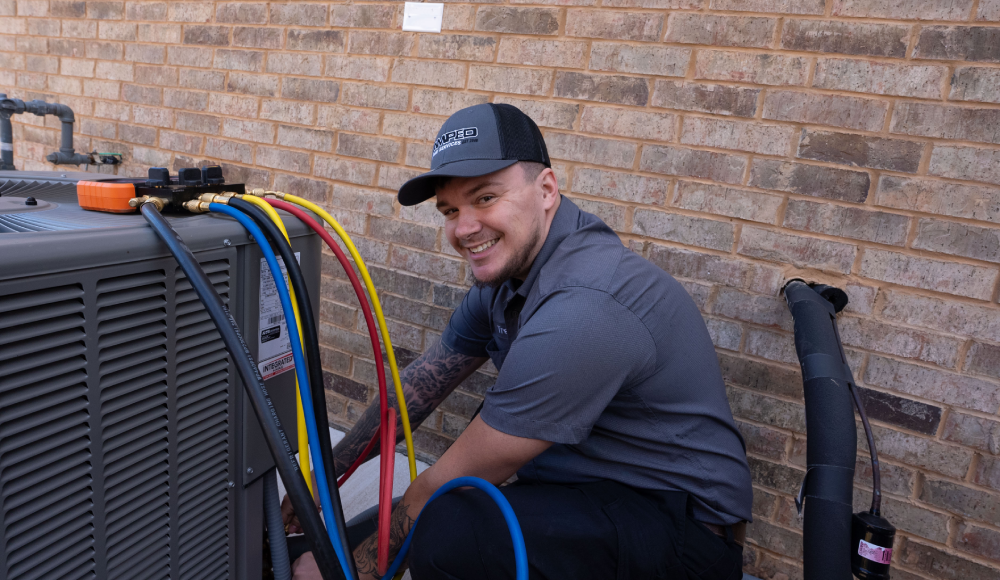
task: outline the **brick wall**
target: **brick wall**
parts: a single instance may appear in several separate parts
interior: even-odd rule
[[[149,167],[221,162],[229,178],[289,190],[324,203],[355,237],[379,287],[402,363],[436,340],[467,285],[469,271],[444,240],[441,219],[432,207],[401,208],[392,201],[396,187],[428,166],[431,142],[443,118],[460,107],[488,101],[516,104],[542,125],[564,192],[617,230],[630,247],[683,281],[704,314],[716,345],[740,428],[746,435],[755,485],[755,517],[746,561],[762,574],[801,577],[800,523],[791,500],[804,473],[804,413],[789,314],[778,292],[784,279],[795,274],[845,287],[852,300],[839,325],[873,420],[884,463],[885,511],[900,529],[893,578],[999,578],[1000,564],[1000,307],[997,303],[1000,219],[1000,0],[513,0],[508,3],[446,3],[443,34],[401,33],[401,3],[86,2],[70,0],[0,0],[0,86],[13,96],[61,101],[77,111],[77,148],[124,153],[123,174],[140,175]],[[329,398],[337,425],[350,426],[373,396],[374,365],[352,293],[333,259],[324,264],[322,331]],[[423,456],[437,457],[462,430],[492,379],[488,368],[453,394],[416,435]],[[48,169],[43,156],[57,146],[56,119],[16,118],[16,158],[20,169]],[[867,505],[869,471],[861,454],[858,465],[857,508]]]

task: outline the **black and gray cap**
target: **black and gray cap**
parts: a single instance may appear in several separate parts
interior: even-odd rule
[[[520,110],[512,105],[487,103],[459,110],[446,120],[439,132],[433,146],[430,171],[408,180],[399,190],[398,199],[401,205],[408,206],[417,204],[435,195],[434,187],[435,177],[475,177],[495,172],[521,161],[537,162],[551,168],[549,156],[541,133],[534,121]]]

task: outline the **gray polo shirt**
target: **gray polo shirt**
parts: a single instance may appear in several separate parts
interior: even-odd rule
[[[751,519],[752,490],[744,442],[734,423],[712,341],[696,305],[677,280],[624,247],[619,237],[595,215],[584,212],[563,196],[544,244],[523,283],[510,279],[497,289],[472,288],[452,317],[441,339],[446,346],[470,356],[489,356],[499,371],[497,382],[486,392],[481,417],[489,426],[508,434],[556,443],[521,469],[518,477],[555,483],[579,483],[607,479],[644,489],[686,491],[692,496],[696,518],[710,523],[728,524]]]

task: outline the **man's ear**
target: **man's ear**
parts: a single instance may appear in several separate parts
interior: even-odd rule
[[[558,180],[553,170],[547,167],[536,177],[536,185],[541,189],[543,196],[543,206],[546,211],[552,208],[559,199],[559,189]]]

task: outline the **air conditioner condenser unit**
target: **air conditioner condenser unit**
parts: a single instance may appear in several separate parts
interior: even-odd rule
[[[262,475],[274,466],[262,434],[217,331],[175,260],[139,214],[120,215],[83,211],[77,203],[76,182],[115,178],[88,173],[0,172],[0,579],[82,578],[163,579],[260,578],[263,534]],[[295,374],[280,338],[286,330],[262,255],[241,226],[227,218],[204,214],[167,216],[173,226],[196,255],[242,329],[286,430],[295,430]],[[295,220],[285,221],[317,311],[321,254],[318,236]]]

